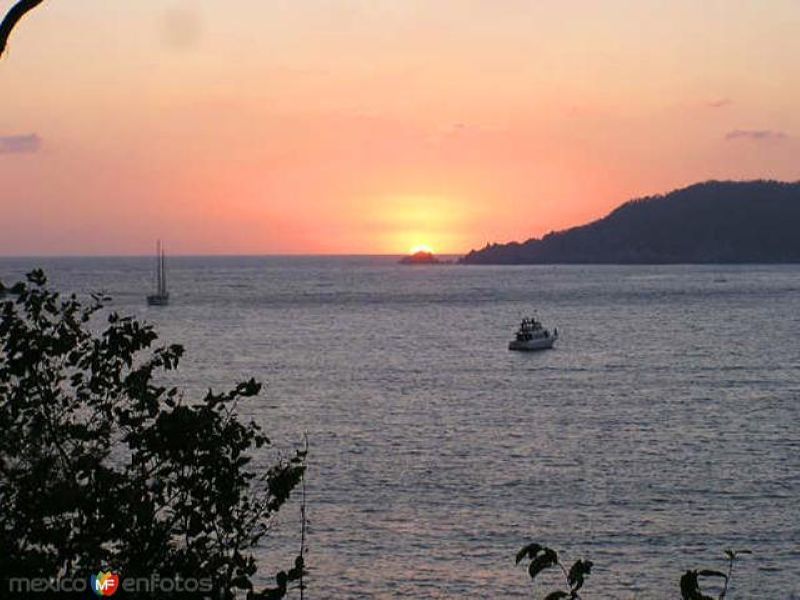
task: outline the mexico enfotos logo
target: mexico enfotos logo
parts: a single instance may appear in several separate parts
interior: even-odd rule
[[[206,593],[211,591],[213,586],[211,578],[199,578],[177,576],[164,578],[155,573],[149,577],[134,577],[123,579],[117,572],[100,570],[97,574],[93,574],[89,577],[37,578],[14,577],[8,579],[8,593],[39,593],[50,592],[63,593],[85,592],[90,590],[99,597],[113,596],[120,589],[127,593],[137,592],[142,593],[163,592],[161,593],[201,592]]]

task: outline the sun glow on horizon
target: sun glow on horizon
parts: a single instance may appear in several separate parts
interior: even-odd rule
[[[462,252],[463,248],[470,248],[471,231],[478,220],[475,216],[476,211],[468,193],[453,189],[448,193],[436,191],[405,192],[369,195],[359,200],[362,211],[363,230],[375,243],[377,251],[387,254],[407,253],[412,255],[419,252],[431,253],[454,254]]]
[[[421,252],[426,253],[433,254],[434,252],[433,248],[427,244],[416,244],[409,249],[409,254],[413,255]]]

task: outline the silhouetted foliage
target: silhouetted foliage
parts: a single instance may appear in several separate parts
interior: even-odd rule
[[[593,565],[592,561],[580,559],[574,562],[568,572],[559,560],[557,552],[552,549],[536,543],[530,543],[519,550],[516,556],[516,565],[526,559],[530,561],[528,569],[531,579],[535,580],[538,575],[547,569],[558,567],[564,576],[567,590],[561,589],[556,589],[544,595],[544,600],[578,599],[582,596],[577,592],[582,589]],[[742,554],[750,554],[750,550],[742,550],[738,551],[726,550],[725,555],[728,560],[728,573],[710,569],[694,570],[689,570],[681,577],[679,582],[682,600],[715,600],[714,597],[704,594],[701,585],[702,580],[715,579],[724,582],[716,600],[725,600],[732,578],[735,560]]]
[[[750,550],[742,550],[736,551],[729,549],[725,551],[725,555],[728,560],[728,570],[727,574],[721,571],[708,569],[696,570],[687,570],[680,580],[680,587],[682,596],[682,600],[715,600],[712,596],[704,594],[701,585],[701,581],[712,579],[722,580],[723,584],[722,588],[716,600],[725,600],[733,574],[735,560],[741,555],[746,554],[751,554]]]
[[[579,559],[567,570],[560,561],[557,552],[552,549],[537,543],[530,543],[519,550],[516,556],[516,565],[526,559],[530,561],[528,569],[529,575],[533,581],[541,573],[547,569],[559,567],[564,578],[567,590],[557,589],[550,592],[545,596],[543,600],[557,600],[565,598],[576,599],[580,598],[579,590],[583,587],[586,577],[590,574],[593,563],[588,560]]]
[[[283,598],[290,584],[300,581],[304,569],[302,548],[291,570],[277,574],[275,588],[254,593],[252,579],[258,568],[252,551],[268,530],[271,520],[300,482],[305,470],[305,448],[257,473],[250,468],[251,452],[271,444],[257,423],[240,421],[236,413],[236,400],[257,395],[262,385],[251,379],[222,394],[209,390],[201,401],[189,402],[179,388],[160,385],[157,375],[177,368],[184,349],[180,345],[154,346],[158,336],[151,325],[101,309],[106,298],[94,295],[91,304],[84,305],[73,295],[65,299],[47,288],[44,273],[37,269],[0,302],[0,544],[0,582],[9,577],[83,576],[100,568],[111,569],[126,577],[209,578],[215,598],[232,598],[236,589],[251,591],[254,597]]]
[[[17,25],[24,15],[43,2],[43,0],[20,0],[14,4],[0,23],[0,57],[2,57],[7,45],[8,39],[13,29]]]
[[[712,182],[694,185],[665,195],[629,201],[604,218],[585,225],[558,232],[552,232],[539,239],[531,239],[523,243],[494,244],[469,253],[460,261],[469,264],[617,263],[724,263],[761,262],[765,263],[800,262],[800,236],[796,235],[800,224],[800,183],[786,183],[770,181],[730,182]]]

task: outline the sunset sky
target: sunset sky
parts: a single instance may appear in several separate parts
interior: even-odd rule
[[[705,179],[800,178],[800,76],[800,2],[793,0],[151,0],[48,0],[19,24],[0,66],[0,254],[145,254],[159,236],[177,254],[400,253],[424,243],[441,253],[461,253],[490,241],[520,240],[597,218],[628,198],[662,192]],[[0,0],[3,13],[13,4]]]

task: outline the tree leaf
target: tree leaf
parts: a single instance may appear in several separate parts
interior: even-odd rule
[[[570,584],[572,592],[576,592],[582,588],[584,584],[586,575],[590,574],[593,565],[592,561],[586,560],[577,560],[570,569],[568,575],[568,583]]]
[[[723,578],[727,580],[727,575],[721,571],[715,570],[699,570],[698,575],[704,577],[719,577]]]
[[[682,600],[712,600],[714,599],[703,594],[699,586],[698,575],[698,571],[687,570],[680,580],[680,587],[682,596]]]
[[[558,560],[557,553],[553,550],[546,547],[542,549],[542,553],[535,557],[529,568],[529,576],[533,579],[542,571],[548,568],[550,568],[558,564]]]
[[[542,545],[535,543],[530,543],[519,550],[516,556],[515,564],[519,564],[521,561],[527,557],[531,559],[542,550]]]

